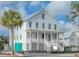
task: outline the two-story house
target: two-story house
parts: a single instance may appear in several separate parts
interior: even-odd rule
[[[58,41],[61,40],[63,41],[63,32],[59,31],[59,25],[58,21],[51,16],[45,9],[42,9],[38,11],[27,18],[25,19],[21,27],[19,27],[15,28],[15,35],[14,46],[14,50],[17,51],[64,51],[64,49],[63,42],[60,42]]]

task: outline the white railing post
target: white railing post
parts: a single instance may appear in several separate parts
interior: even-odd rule
[[[52,41],[52,32],[51,34],[51,43]]]
[[[44,34],[44,51],[45,49],[45,43],[48,44],[45,42],[46,38],[45,34],[47,33],[44,33]]]
[[[39,33],[37,31],[37,50],[39,50]]]
[[[51,35],[50,46],[51,44],[50,49],[51,51],[52,41],[52,33],[50,33]]]
[[[63,52],[64,50],[64,33],[62,33],[63,43]]]
[[[57,32],[57,43],[59,43],[59,34]]]
[[[30,45],[30,50],[32,50],[32,34],[30,30],[30,42],[31,40]]]

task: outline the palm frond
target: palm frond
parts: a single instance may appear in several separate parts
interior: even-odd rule
[[[4,14],[1,20],[2,25],[9,27],[14,26],[20,26],[22,23],[22,21],[20,13],[17,11],[11,9],[9,10],[4,12]]]

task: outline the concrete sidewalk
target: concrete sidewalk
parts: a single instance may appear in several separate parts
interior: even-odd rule
[[[14,56],[12,52],[7,52],[1,51],[0,53],[0,57],[15,57],[24,56],[24,55],[20,53],[15,53]]]

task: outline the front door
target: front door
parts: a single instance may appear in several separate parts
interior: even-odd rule
[[[22,43],[15,43],[15,51],[17,52],[21,52],[22,50]]]

